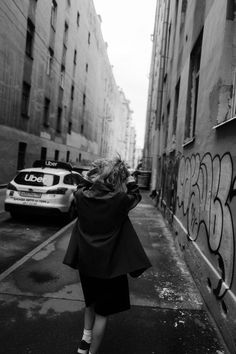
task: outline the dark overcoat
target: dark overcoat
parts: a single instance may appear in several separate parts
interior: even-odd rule
[[[75,194],[78,217],[73,229],[68,247],[63,263],[68,265],[73,268],[78,268],[81,273],[89,276],[106,279],[129,273],[132,276],[139,276],[144,271],[151,266],[137,235],[128,216],[128,212],[137,205],[141,198],[137,184],[133,182],[127,184],[127,193],[123,192],[116,192],[110,187],[99,182],[95,182],[92,186],[80,188]]]

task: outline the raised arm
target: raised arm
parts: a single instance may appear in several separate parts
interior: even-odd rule
[[[139,188],[134,177],[133,176],[129,176],[127,179],[127,187],[128,205],[128,210],[130,210],[132,209],[141,201],[142,197],[140,193]]]

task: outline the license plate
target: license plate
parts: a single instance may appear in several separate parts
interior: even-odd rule
[[[24,197],[37,198],[41,198],[42,193],[27,192],[20,192],[20,196]]]

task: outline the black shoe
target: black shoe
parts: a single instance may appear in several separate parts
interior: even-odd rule
[[[88,343],[84,340],[81,340],[79,347],[77,351],[77,353],[83,354],[87,354],[89,353],[90,343]]]

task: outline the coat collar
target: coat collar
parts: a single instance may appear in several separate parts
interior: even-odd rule
[[[111,185],[102,183],[103,182],[97,181],[93,183],[93,185],[88,189],[84,189],[83,192],[85,196],[90,198],[99,197],[103,197],[109,195],[111,195],[115,193],[114,189]]]

